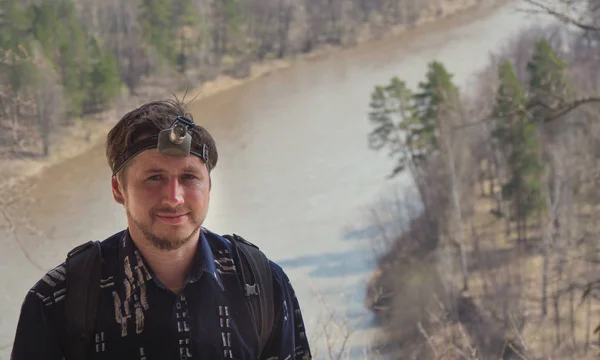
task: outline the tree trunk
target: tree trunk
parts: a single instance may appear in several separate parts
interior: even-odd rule
[[[570,328],[571,338],[573,349],[576,349],[577,345],[576,333],[575,328],[575,306],[574,304],[575,292],[573,288],[571,288],[569,292],[569,308]]]
[[[11,114],[11,118],[12,138],[13,142],[12,143],[13,151],[17,151],[17,149],[21,146],[19,145],[20,141],[18,131],[18,118],[19,120],[18,113],[18,96],[19,95],[15,94],[15,100],[13,101]]]
[[[117,63],[119,69],[122,69],[122,64],[123,60],[122,49],[121,33],[122,29],[122,11],[113,8],[114,13],[111,15],[115,17],[116,26],[114,31],[115,45],[115,54]]]
[[[45,118],[43,113],[39,111],[38,116],[39,114],[39,120],[42,124],[42,136],[43,152],[43,156],[46,157],[49,155],[50,137],[50,127],[49,120]]]
[[[555,294],[553,297],[554,319],[555,328],[556,342],[556,347],[560,346],[561,342],[560,325],[560,307],[559,309],[560,302],[560,298],[559,294]]]
[[[521,209],[520,205],[521,205],[519,197],[517,192],[517,195],[514,200],[514,221],[516,222],[517,230],[517,242],[519,243],[522,241],[523,237],[523,223],[522,219],[520,215],[521,213]]]
[[[546,191],[546,200],[547,206],[550,211],[548,221],[548,225],[544,228],[542,233],[543,243],[543,255],[542,290],[542,317],[547,316],[548,279],[550,253],[552,244],[551,245],[552,234],[554,226],[554,221],[557,217],[558,202],[552,203],[549,188]],[[560,187],[558,183],[555,183],[553,188],[554,198],[557,199],[560,197]],[[559,262],[559,272],[558,281],[560,281],[560,277],[562,274],[561,264]],[[556,252],[560,255],[560,250]]]
[[[479,244],[479,236],[476,231],[474,225],[472,228],[472,232],[474,247],[474,251],[477,257],[477,260],[482,263],[486,263],[485,259],[482,259],[482,255],[480,251]],[[479,271],[479,275],[480,275],[483,288],[483,294],[484,298],[487,298],[490,293],[487,278],[484,273],[484,271]]]
[[[289,33],[290,25],[292,18],[293,5],[285,4],[285,0],[280,0],[280,5],[278,27],[277,35],[279,44],[278,55],[279,58],[283,58],[287,54],[289,39]]]
[[[456,219],[456,225],[458,242],[459,246],[462,278],[462,287],[463,291],[468,291],[468,267],[466,255],[466,248],[464,236],[462,209],[460,198],[460,192],[458,187],[454,157],[454,152],[450,143],[446,145],[447,151],[447,162],[449,166],[452,191],[452,196],[454,207],[454,211]]]
[[[541,307],[541,315],[543,319],[547,314],[547,299],[548,285],[549,251],[548,246],[545,244],[543,251],[543,259],[542,280],[542,284]]]
[[[528,232],[527,229],[528,224],[527,217],[525,216],[523,216],[523,228],[522,226],[523,235],[522,237],[523,241],[527,241]]]
[[[479,170],[479,177],[480,195],[481,197],[485,197],[486,195],[485,184],[486,176],[486,172],[484,172],[480,167]]]
[[[591,323],[591,318],[592,314],[591,309],[591,296],[588,296],[586,303],[587,303],[586,316],[586,337],[584,349],[584,354],[587,355],[590,345]]]

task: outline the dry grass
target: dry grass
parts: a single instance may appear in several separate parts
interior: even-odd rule
[[[511,289],[518,286],[513,283],[517,275],[521,283],[518,287],[519,292],[511,295],[520,298],[520,314],[514,314],[526,319],[524,326],[521,330],[509,329],[507,336],[520,339],[527,351],[526,358],[537,358],[584,359],[598,358],[598,352],[594,350],[597,337],[591,334],[591,338],[585,338],[600,321],[600,302],[596,301],[582,301],[583,289],[574,290],[573,295],[566,293],[561,296],[558,309],[561,330],[556,330],[553,303],[553,293],[568,288],[571,280],[582,278],[590,265],[576,259],[582,254],[579,248],[567,248],[559,254],[552,252],[550,259],[550,270],[556,266],[559,255],[564,256],[567,260],[564,266],[564,279],[560,280],[556,278],[556,271],[551,271],[548,283],[548,312],[545,317],[541,317],[541,301],[543,266],[541,231],[534,225],[528,233],[529,242],[535,244],[518,244],[514,231],[510,237],[505,236],[504,220],[491,212],[495,207],[495,201],[491,196],[479,197],[474,202],[474,215],[467,220],[478,237],[478,253],[490,252],[491,256],[480,261],[486,262],[488,266],[479,268],[470,272],[469,292],[490,318],[494,317],[489,308],[489,301],[481,300],[490,294],[488,289],[495,280],[497,286],[503,282]],[[570,317],[571,295],[574,303],[574,330],[571,330]],[[582,205],[582,213],[597,214],[598,209],[588,206]],[[473,240],[468,245],[468,252],[475,252]],[[492,256],[503,257],[491,262]],[[556,337],[560,337],[560,345]],[[591,316],[588,322],[588,312]]]
[[[437,301],[440,306],[427,308],[428,315],[420,321],[408,315],[415,303],[409,295],[415,291],[425,291],[434,299],[440,292],[439,288],[425,283],[431,281],[431,275],[426,282],[417,269],[403,260],[401,266],[395,265],[379,274],[379,278],[388,276],[390,272],[402,274],[403,280],[395,280],[393,300],[386,308],[386,318],[392,317],[391,323],[385,324],[386,333],[393,334],[391,340],[408,342],[400,347],[402,354],[394,358],[409,359],[488,359],[490,354],[478,348],[483,333],[496,340],[506,338],[504,346],[492,346],[498,352],[495,358],[514,359],[599,359],[598,336],[592,332],[600,322],[600,301],[581,300],[584,290],[573,286],[590,280],[590,270],[598,267],[582,260],[582,248],[576,245],[555,243],[551,248],[548,265],[547,314],[542,316],[542,282],[544,265],[542,232],[536,222],[531,224],[526,241],[518,243],[515,230],[510,236],[506,236],[504,219],[493,213],[495,202],[493,195],[479,196],[480,187],[476,185],[472,214],[465,218],[466,251],[469,255],[469,291],[457,295],[458,301],[469,304],[472,313],[457,321],[448,318],[445,301]],[[598,207],[580,204],[578,216],[593,216],[598,213]],[[453,285],[461,283],[460,272],[455,268],[450,270]],[[599,230],[598,224],[591,221],[587,230]],[[554,295],[561,292],[557,308],[555,308]],[[446,243],[453,235],[448,233],[442,243]],[[503,357],[502,352],[512,352],[511,356]],[[578,231],[573,231],[572,237],[579,237]],[[424,262],[416,268],[428,267]],[[373,278],[371,284],[377,281]]]

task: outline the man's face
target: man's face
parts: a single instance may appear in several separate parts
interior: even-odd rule
[[[157,248],[164,250],[176,250],[193,238],[199,236],[198,232],[207,215],[210,195],[209,178],[208,170],[202,161],[196,156],[180,157],[166,156],[153,149],[144,151],[135,157],[125,169],[126,173],[121,184],[114,176],[112,181],[113,195],[116,201],[124,205],[127,213],[129,229],[133,238],[144,238]]]

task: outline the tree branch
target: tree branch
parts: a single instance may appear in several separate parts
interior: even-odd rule
[[[587,97],[583,98],[580,98],[561,108],[557,109],[551,114],[542,121],[546,122],[550,122],[555,120],[561,117],[566,115],[573,110],[582,105],[590,103],[600,102],[600,97]]]
[[[600,26],[584,22],[579,19],[558,11],[551,7],[536,0],[525,0],[525,2],[534,6],[538,8],[537,13],[545,13],[553,16],[564,23],[573,25],[583,30],[588,31],[600,32]]]
[[[7,101],[18,103],[24,106],[29,107],[33,107],[33,105],[31,101],[27,102],[22,100],[17,97],[14,97],[7,94],[7,93],[0,89],[0,101],[4,100]]]
[[[555,121],[561,117],[566,115],[580,106],[591,103],[600,103],[600,97],[596,97],[590,96],[591,97],[586,97],[575,100],[562,107],[553,110],[552,108],[546,104],[542,103],[535,103],[528,106],[526,110],[529,111],[535,107],[543,107],[550,110],[554,111],[550,114],[541,120],[545,123]],[[453,128],[455,130],[460,130],[469,127],[477,125],[493,119],[495,118],[491,115],[489,115],[481,119],[473,121],[468,123],[462,124]],[[516,115],[524,110],[515,110],[514,112],[506,115],[507,117]]]

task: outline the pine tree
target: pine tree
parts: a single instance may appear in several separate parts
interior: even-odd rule
[[[89,51],[91,61],[88,74],[90,85],[86,103],[86,110],[90,112],[100,110],[110,105],[115,96],[119,91],[121,84],[117,62],[113,54],[103,50],[99,45],[96,39],[92,37],[90,40]]]
[[[235,34],[239,34],[241,29],[242,19],[242,12],[241,5],[239,0],[225,0],[225,11],[228,25],[231,30],[231,32]]]
[[[213,38],[214,54],[218,57],[234,53],[238,50],[236,46],[236,40],[240,37],[243,21],[242,10],[240,0],[213,0],[211,5],[214,22],[212,32]]]
[[[140,21],[142,25],[144,35],[147,41],[157,50],[158,54],[169,61],[173,61],[176,57],[174,44],[175,34],[173,30],[173,24],[175,20],[174,7],[174,0],[141,0]]]
[[[47,58],[51,60],[60,75],[65,92],[68,98],[67,118],[81,115],[83,111],[83,104],[90,86],[88,73],[89,55],[87,51],[87,38],[82,26],[77,18],[74,3],[70,0],[43,0],[38,4],[31,5],[30,12],[32,19],[32,32],[41,45]]]
[[[527,220],[544,206],[540,176],[543,169],[539,155],[540,144],[536,126],[528,117],[525,110],[526,98],[513,66],[508,60],[499,66],[499,75],[500,85],[498,90],[493,114],[496,119],[496,128],[492,134],[505,156],[508,172],[507,177],[502,185],[502,191],[505,198],[511,201],[514,209],[513,213],[517,222],[517,229],[519,240],[525,240],[527,236],[526,230]]]
[[[568,90],[568,86],[565,77],[565,71],[567,67],[567,63],[556,54],[547,40],[543,37],[535,45],[535,52],[527,67],[530,77],[529,85],[530,89],[529,103],[534,120],[538,122],[543,122],[553,109],[556,109],[565,103]]]
[[[556,167],[550,152],[554,151],[550,145],[556,142],[556,138],[560,133],[557,128],[564,126],[564,122],[548,122],[548,117],[557,109],[563,107],[567,104],[570,90],[565,74],[568,65],[552,48],[550,44],[544,37],[535,43],[535,51],[527,67],[530,77],[529,85],[530,89],[529,105],[532,118],[540,129],[543,158],[547,176],[541,180],[546,186],[542,187],[546,190],[548,202],[547,207],[552,207],[557,202],[555,187],[559,185],[557,181]],[[542,303],[542,315],[547,315],[549,253],[549,245],[546,239],[543,254]],[[550,220],[552,232],[560,233],[559,222]],[[543,236],[550,236],[548,233]]]
[[[13,92],[17,93],[23,88],[29,85],[33,85],[37,78],[37,69],[30,56],[30,46],[31,38],[29,35],[29,31],[31,24],[24,9],[20,6],[16,0],[0,0],[0,78],[4,78],[8,80],[8,85]]]
[[[17,50],[18,45],[22,43],[23,38],[27,35],[30,24],[25,13],[24,9],[20,6],[16,0],[0,0],[0,49],[7,50]]]
[[[391,154],[399,156],[398,164],[394,170],[393,175],[403,171],[409,162],[417,168],[421,168],[429,158],[440,151],[440,121],[447,119],[460,108],[459,90],[452,82],[452,76],[439,61],[430,62],[425,82],[418,83],[420,92],[414,94],[407,87],[405,82],[395,77],[385,86],[377,86],[371,95],[369,118],[376,126],[369,136],[372,149],[380,149],[386,146],[390,147]]]
[[[462,278],[462,291],[469,290],[468,281],[469,277],[464,233],[463,208],[460,193],[460,182],[455,159],[456,153],[454,149],[454,126],[462,121],[462,113],[459,90],[452,80],[453,76],[449,73],[441,62],[434,61],[429,64],[425,82],[418,83],[420,91],[414,95],[415,105],[415,112],[414,116],[422,127],[415,133],[419,140],[425,143],[428,150],[427,157],[434,155],[439,157],[444,165],[443,170],[448,179],[449,193],[452,206],[452,215],[455,222],[449,222],[449,226],[453,227],[452,233],[456,236],[455,241],[459,244],[460,258],[460,266]]]
[[[550,145],[555,142],[559,133],[558,128],[565,123],[547,122],[548,117],[557,109],[567,105],[570,91],[565,72],[568,65],[552,48],[550,44],[546,39],[542,38],[535,45],[535,51],[527,67],[530,77],[529,86],[530,90],[529,101],[530,112],[533,120],[540,127],[544,163],[547,170],[547,186],[550,203],[556,201],[553,190],[556,183],[556,169],[552,160],[551,152],[553,151]]]
[[[174,21],[173,28],[177,31],[176,38],[176,44],[177,54],[176,61],[179,72],[184,73],[186,70],[189,53],[193,50],[193,46],[197,37],[196,33],[200,26],[200,17],[196,9],[192,0],[175,0]]]
[[[376,86],[371,96],[369,119],[374,124],[375,128],[369,135],[369,142],[372,149],[379,150],[385,147],[389,148],[389,155],[398,159],[391,176],[394,176],[404,171],[407,167],[412,166],[412,172],[416,171],[424,160],[424,155],[428,152],[425,148],[427,144],[419,141],[415,134],[421,127],[416,118],[414,118],[413,97],[412,92],[407,87],[404,81],[394,77],[387,86]]]
[[[422,126],[418,133],[422,141],[427,142],[430,150],[435,151],[439,150],[439,140],[440,120],[447,118],[450,113],[457,111],[460,103],[458,88],[452,82],[452,75],[447,71],[442,63],[435,61],[429,64],[425,82],[419,83],[420,92],[416,93],[414,97],[415,101],[416,116],[419,120]]]

